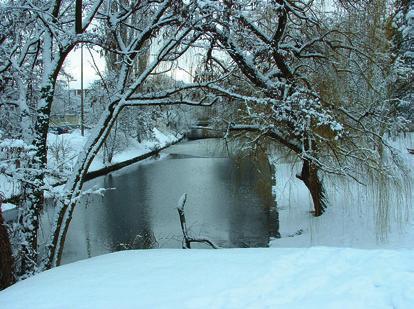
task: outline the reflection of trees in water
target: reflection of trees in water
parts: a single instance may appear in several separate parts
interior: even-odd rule
[[[272,165],[269,161],[267,153],[262,149],[257,149],[251,152],[250,156],[252,164],[256,170],[257,183],[254,187],[257,194],[260,198],[263,204],[266,214],[267,222],[269,230],[269,236],[278,238],[280,237],[279,228],[279,215],[277,210],[275,198],[272,193],[272,186],[275,185],[276,180],[273,175],[275,175]]]
[[[136,235],[134,239],[129,241],[118,243],[112,245],[111,251],[118,251],[136,249],[148,249],[159,248],[159,244],[156,238],[154,233],[151,229],[147,229],[145,226],[141,234]]]
[[[149,206],[145,198],[147,187],[147,173],[145,168],[138,168],[137,172],[122,175],[117,177],[106,177],[105,187],[117,187],[116,190],[108,192],[104,200],[104,206],[106,210],[106,221],[108,232],[108,249],[111,251],[116,251],[132,249],[142,249],[157,248],[159,245],[154,233],[151,228],[151,224],[149,216]],[[141,193],[137,197],[137,192]]]
[[[279,235],[278,228],[278,215],[275,206],[275,202],[272,193],[272,171],[265,152],[259,150],[253,152],[249,151],[245,151],[240,155],[236,155],[232,157],[234,166],[232,170],[230,183],[232,186],[234,204],[244,208],[235,207],[231,209],[229,221],[230,225],[230,240],[232,244],[238,247],[260,247],[267,246],[270,237],[276,237]]]
[[[255,188],[258,195],[261,199],[264,204],[264,208],[267,215],[269,231],[269,236],[272,237],[280,238],[279,227],[279,216],[276,205],[275,197],[272,193],[272,186],[275,185],[276,179],[273,178],[275,174],[272,166],[269,161],[268,156],[264,151],[260,151],[253,156],[253,165],[257,168],[258,181]]]
[[[89,221],[92,216],[88,216],[88,208],[91,203],[92,205],[94,201],[96,204],[103,201],[103,196],[99,197],[91,195],[88,195],[84,201],[83,200],[84,212],[84,225],[86,240],[85,238],[86,246],[86,253],[88,258],[91,258],[93,255],[92,250],[91,237],[93,233],[94,232],[91,233],[90,229],[90,225]]]

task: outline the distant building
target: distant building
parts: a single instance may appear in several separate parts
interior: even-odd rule
[[[80,120],[81,100],[81,89],[68,89],[67,84],[62,81],[58,81],[56,88],[51,114],[52,119],[52,123],[57,124],[65,123],[74,124],[79,124]],[[86,102],[87,95],[90,90],[88,89],[84,89],[85,110],[87,113],[87,106]]]

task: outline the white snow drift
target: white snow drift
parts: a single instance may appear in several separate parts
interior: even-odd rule
[[[105,255],[55,268],[16,284],[0,293],[0,308],[205,308],[393,308],[411,308],[414,303],[414,250],[367,250],[314,247],[305,249],[234,249],[212,250],[146,250],[126,251]]]

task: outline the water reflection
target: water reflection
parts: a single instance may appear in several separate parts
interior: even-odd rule
[[[86,189],[94,186],[117,189],[105,191],[104,197],[94,195],[84,198],[75,211],[74,218],[70,227],[62,260],[65,263],[109,252],[134,248],[180,248],[182,237],[176,206],[178,200],[184,192],[189,193],[186,208],[187,223],[192,234],[210,238],[219,245],[225,247],[260,247],[267,246],[270,236],[276,236],[275,212],[271,192],[271,174],[253,164],[251,158],[233,159],[228,158],[228,150],[223,143],[217,140],[206,140],[184,143],[168,149],[165,159],[142,164],[137,164],[106,176],[87,182]]]

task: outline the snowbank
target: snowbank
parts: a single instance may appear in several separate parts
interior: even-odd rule
[[[17,206],[13,204],[9,203],[3,203],[2,205],[1,203],[1,208],[2,212],[9,211],[15,209],[16,209]]]
[[[294,164],[291,157],[278,156],[272,159],[277,160],[276,167],[276,184],[273,188],[279,215],[281,239],[276,239],[271,242],[271,247],[298,247],[321,246],[348,247],[367,249],[379,248],[383,249],[412,248],[414,236],[414,156],[408,153],[407,148],[414,148],[414,134],[410,133],[406,138],[400,138],[393,142],[393,146],[401,150],[401,154],[407,165],[413,171],[407,176],[412,178],[403,186],[390,186],[387,193],[383,187],[362,186],[349,179],[340,179],[333,177],[325,179],[325,187],[328,199],[328,206],[323,216],[316,218],[309,212],[314,209],[309,192],[303,183],[294,176],[301,171],[301,162]],[[384,201],[388,209],[379,207],[380,200]],[[385,234],[381,232],[381,228],[385,230]]]
[[[8,177],[2,174],[0,174],[0,192],[2,192],[5,196],[5,198],[9,198],[15,194],[15,193],[18,189],[18,185],[9,178],[11,177]]]
[[[395,251],[346,249],[317,247],[308,249],[238,249],[216,250],[142,250],[118,252],[63,266],[37,275],[0,292],[0,308],[205,308],[373,308],[411,308],[414,303],[414,250]]]
[[[153,132],[154,139],[145,141],[139,143],[133,139],[129,139],[127,147],[114,155],[111,163],[114,164],[129,160],[142,155],[155,149],[163,147],[178,140],[182,136],[177,136],[170,132],[164,132],[154,127]],[[52,149],[49,154],[49,166],[55,169],[57,164],[56,159],[53,155],[53,149],[57,148],[61,149],[63,144],[64,151],[63,152],[66,163],[69,163],[69,168],[76,163],[77,155],[79,154],[87,140],[87,131],[85,136],[81,136],[80,131],[75,129],[72,133],[58,135],[51,133],[48,134],[48,141],[49,149]],[[102,162],[102,156],[100,152],[90,166],[89,171],[94,171],[106,167]]]
[[[153,132],[154,139],[152,140],[143,141],[142,143],[138,143],[136,140],[130,139],[129,144],[127,148],[120,152],[115,154],[112,160],[111,164],[114,164],[126,161],[142,155],[149,152],[153,151],[154,149],[161,148],[178,140],[181,138],[181,135],[177,136],[169,132],[163,132],[154,127]],[[106,167],[102,162],[102,156],[98,154],[98,155],[92,163],[88,171],[95,171],[99,169]]]

